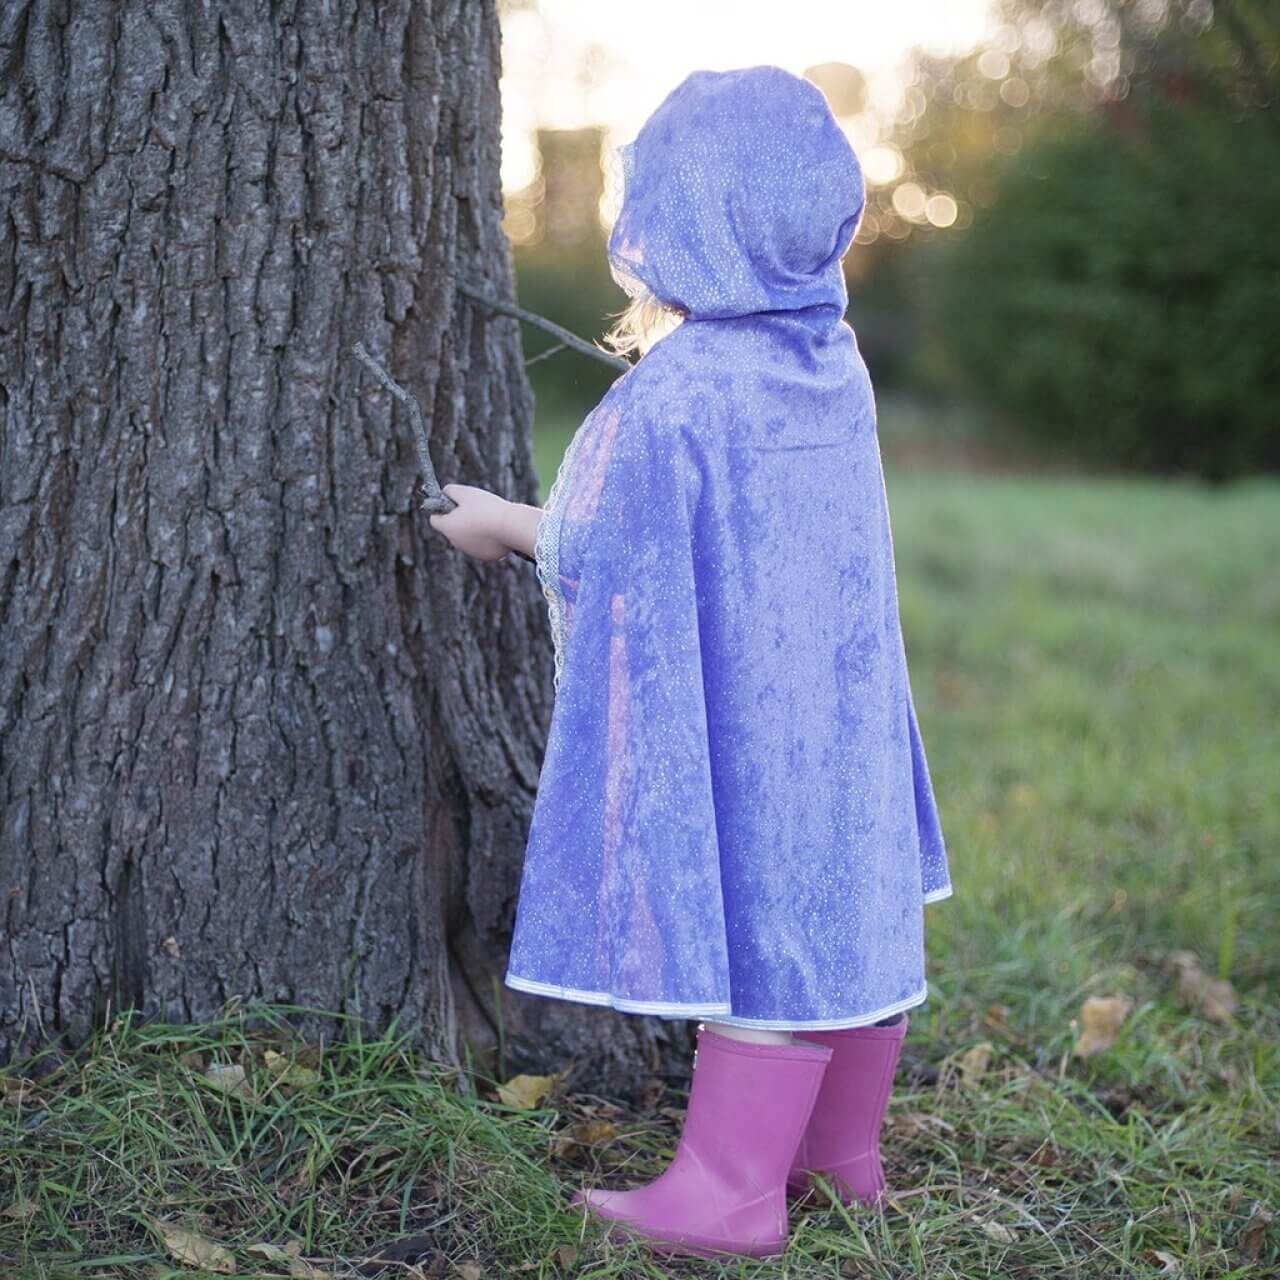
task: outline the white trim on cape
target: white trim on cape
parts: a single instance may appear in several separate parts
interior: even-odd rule
[[[614,1008],[622,1012],[657,1015],[672,1018],[702,1018],[730,1025],[773,1030],[825,1030],[865,1026],[923,1003],[928,997],[927,981],[910,996],[877,1010],[856,1015],[808,1021],[755,1019],[732,1016],[729,1003],[685,1004],[628,1000],[608,992],[592,991],[566,987],[521,977],[508,972],[503,981],[512,988],[534,994]]]

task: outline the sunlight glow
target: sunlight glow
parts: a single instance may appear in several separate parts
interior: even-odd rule
[[[879,121],[913,118],[925,109],[903,82],[903,59],[912,44],[939,56],[963,53],[999,31],[988,0],[899,0],[890,7],[863,0],[790,0],[784,8],[769,0],[648,0],[642,21],[632,20],[632,11],[591,0],[539,0],[536,7],[508,10],[502,20],[503,188],[517,191],[533,180],[536,161],[528,141],[534,128],[570,129],[603,125],[606,148],[631,139],[664,97],[693,69],[726,69],[770,62],[802,75],[806,68],[828,62],[845,62],[861,70],[866,80],[866,111],[840,119],[858,153],[876,146],[880,136]]]

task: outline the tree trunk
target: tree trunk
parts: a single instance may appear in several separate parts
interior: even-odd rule
[[[0,834],[0,1061],[53,1041],[66,1051],[125,1006],[168,1021],[205,1020],[236,995],[341,1011],[375,1033],[396,1016],[433,1058],[456,1063],[464,1039],[485,1057],[503,1023],[507,1070],[582,1061],[592,1082],[624,1086],[687,1043],[658,1023],[514,993],[500,985],[551,701],[551,653],[544,604],[527,561],[479,563],[454,550],[417,509],[417,465],[408,417],[350,352],[359,339],[422,401],[438,476],[537,502],[530,438],[532,410],[517,321],[487,314],[453,288],[465,278],[508,300],[515,294],[499,184],[500,32],[493,1],[290,4],[9,0],[0,9]],[[313,1014],[291,1019],[304,1035],[333,1037],[333,1021]]]

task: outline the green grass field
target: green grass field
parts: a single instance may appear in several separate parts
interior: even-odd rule
[[[0,1254],[8,1276],[192,1276],[149,1218],[184,1225],[230,1250],[231,1261],[202,1274],[308,1275],[307,1262],[248,1251],[256,1241],[294,1249],[321,1272],[346,1277],[374,1243],[408,1232],[431,1242],[420,1271],[403,1264],[383,1275],[479,1276],[1006,1277],[1275,1276],[1280,1260],[1280,1005],[1276,999],[1280,921],[1280,485],[1255,483],[1222,491],[1127,481],[978,476],[889,470],[907,652],[951,857],[956,896],[929,909],[931,1000],[914,1016],[883,1141],[894,1196],[883,1215],[805,1203],[792,1211],[793,1246],[782,1263],[657,1263],[638,1245],[617,1246],[560,1208],[580,1182],[652,1177],[668,1160],[678,1129],[678,1092],[637,1113],[597,1098],[553,1092],[538,1110],[510,1109],[404,1053],[392,1037],[306,1055],[319,1076],[283,1084],[261,1051],[290,1045],[246,1030],[242,1012],[206,1029],[117,1025],[78,1066],[24,1098],[11,1073],[0,1115]],[[1082,1003],[1092,995],[1133,1001],[1112,1046],[1086,1060],[1074,1055]],[[224,1092],[201,1074],[209,1062],[242,1059],[254,1096]],[[545,491],[564,433],[539,441]]]

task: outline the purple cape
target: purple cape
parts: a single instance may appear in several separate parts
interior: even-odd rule
[[[626,192],[607,247],[614,276],[632,293],[644,285],[687,317],[612,385],[572,437],[546,502],[534,554],[556,645],[556,700],[530,829],[506,983],[521,990],[643,1013],[781,1028],[860,1026],[925,1000],[923,904],[950,894],[949,870],[908,682],[872,388],[845,312],[847,293],[841,265],[863,210],[863,181],[858,161],[819,89],[781,67],[691,73],[619,151]]]

